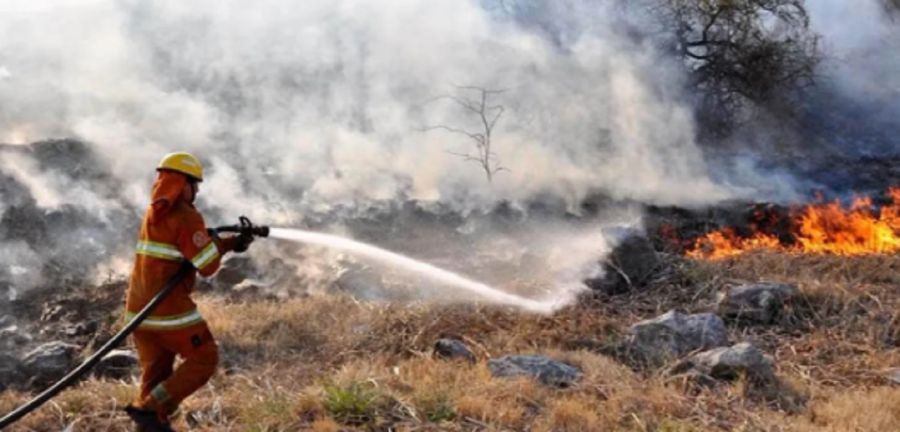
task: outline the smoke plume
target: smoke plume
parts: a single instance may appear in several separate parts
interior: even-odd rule
[[[472,2],[403,0],[386,4],[374,1],[290,2],[269,0],[245,9],[239,2],[176,2],[98,1],[4,13],[0,51],[5,78],[0,83],[0,127],[8,136],[28,134],[30,139],[73,135],[91,144],[117,179],[123,182],[134,205],[143,205],[152,168],[164,152],[181,148],[199,153],[210,166],[209,188],[217,197],[208,204],[261,217],[272,217],[269,202],[280,202],[284,191],[302,191],[288,196],[294,210],[403,198],[447,202],[466,208],[505,200],[522,201],[544,193],[562,197],[574,205],[591,192],[602,191],[621,197],[660,203],[704,203],[729,196],[729,191],[710,182],[694,138],[690,109],[679,101],[678,77],[656,51],[617,33],[616,11],[600,2],[569,2],[552,10],[571,18],[588,9],[590,21],[569,25],[581,35],[560,43]],[[469,153],[474,143],[466,136],[422,128],[436,124],[477,131],[477,117],[438,96],[458,94],[457,84],[504,90],[493,102],[507,108],[494,133],[494,150],[505,169],[489,186],[476,165],[450,153]]]

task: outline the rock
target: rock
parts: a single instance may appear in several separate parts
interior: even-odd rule
[[[109,352],[99,362],[94,369],[94,375],[96,376],[120,379],[130,376],[134,370],[138,367],[139,363],[138,356],[133,351],[127,350],[121,350],[117,349]]]
[[[536,378],[543,384],[558,387],[568,387],[579,381],[582,375],[581,370],[573,366],[538,355],[510,355],[488,361],[488,367],[494,377],[530,376]]]
[[[22,373],[22,365],[20,360],[14,356],[0,352],[0,391],[3,391],[10,387],[23,381],[25,377]]]
[[[389,293],[382,278],[381,274],[371,268],[351,263],[338,271],[337,277],[334,283],[339,290],[350,293],[355,297],[368,300],[388,299],[397,293]]]
[[[80,350],[79,346],[57,341],[43,344],[29,352],[25,355],[22,362],[25,370],[31,377],[32,385],[42,385],[54,381],[66,374],[73,365],[76,355]]]
[[[252,297],[257,298],[263,297],[276,299],[306,294],[305,287],[310,284],[299,276],[296,266],[279,259],[268,261],[264,269],[257,264],[249,256],[234,256],[223,262],[222,267],[211,281],[212,288],[226,293],[236,299]]]
[[[462,341],[451,338],[442,338],[437,340],[434,346],[434,355],[439,358],[454,360],[459,359],[468,361],[472,363],[476,363],[476,357]]]
[[[95,332],[97,328],[97,324],[94,322],[81,322],[72,324],[71,323],[64,326],[61,330],[64,335],[70,337],[74,337],[87,335]]]
[[[29,335],[21,331],[17,325],[11,325],[4,328],[0,329],[0,343],[6,350],[11,350],[29,343],[32,341],[32,337]]]
[[[11,316],[7,315],[0,315],[0,327],[6,327],[13,324],[14,322],[13,318]]]
[[[776,283],[755,283],[736,286],[720,294],[717,305],[718,313],[724,318],[730,320],[763,323],[770,323],[780,314],[786,301],[798,295],[799,291],[794,286]]]
[[[728,338],[724,323],[717,315],[709,313],[686,315],[673,310],[653,319],[638,322],[629,328],[624,342],[624,349],[628,355],[648,365],[659,366],[675,358],[695,350],[712,348],[728,345]]]
[[[743,388],[745,397],[754,400],[759,400],[790,413],[800,413],[806,406],[809,397],[796,389],[788,383],[781,380],[775,375],[773,359],[754,346],[748,343],[739,343],[729,347],[720,347],[692,355],[675,366],[668,373],[673,376],[668,380],[702,386],[714,386],[723,380],[731,381],[741,376],[748,378]]]
[[[41,314],[40,321],[47,322],[56,322],[62,320],[65,314],[66,314],[66,310],[64,306],[59,304],[45,304]]]
[[[238,256],[232,256],[223,262],[221,268],[212,279],[214,287],[225,290],[230,289],[247,279],[256,276],[252,262],[248,257]]]
[[[636,287],[642,286],[653,276],[660,266],[660,260],[651,241],[641,234],[632,233],[617,246],[610,255],[607,262],[603,263],[604,271],[603,277],[585,280],[585,284],[592,289],[611,295],[625,293]]]
[[[774,364],[773,360],[756,347],[748,343],[739,343],[729,347],[719,347],[693,355],[677,366],[669,373],[679,373],[686,369],[692,370],[709,377],[724,380],[734,380],[743,374],[755,379],[759,382],[775,382]]]

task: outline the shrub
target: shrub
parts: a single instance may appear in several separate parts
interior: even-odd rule
[[[325,394],[324,407],[331,417],[344,424],[357,425],[372,421],[377,413],[378,406],[381,396],[371,384],[359,381],[352,381],[345,385],[338,385],[330,384],[324,386]]]

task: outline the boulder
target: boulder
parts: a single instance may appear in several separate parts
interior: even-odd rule
[[[604,264],[604,272],[602,277],[584,280],[584,284],[591,288],[609,295],[621,294],[646,284],[649,280],[660,268],[660,259],[653,246],[652,242],[641,234],[632,233],[616,246]]]
[[[651,366],[659,366],[673,359],[695,350],[706,349],[728,345],[728,338],[724,323],[717,315],[710,313],[687,315],[673,310],[655,318],[639,322],[633,325],[628,329],[624,342],[624,350],[629,357]]]
[[[434,346],[434,355],[439,358],[446,359],[455,360],[459,359],[468,361],[472,363],[476,363],[476,357],[463,342],[457,339],[449,338],[442,338],[437,340]]]
[[[488,361],[488,367],[494,377],[529,376],[535,378],[540,382],[546,385],[558,387],[568,387],[579,381],[582,375],[581,370],[571,365],[538,355],[510,355]]]
[[[24,369],[31,377],[31,383],[35,385],[42,385],[57,380],[66,374],[74,364],[76,356],[80,350],[78,346],[62,342],[56,341],[43,344],[37,347],[25,355],[22,362]]]
[[[748,343],[739,343],[729,347],[720,347],[695,354],[674,367],[669,373],[674,374],[679,374],[692,371],[704,376],[722,380],[733,380],[743,375],[753,378],[758,382],[775,382],[774,364],[773,360],[756,347]]]
[[[15,384],[22,382],[25,377],[22,373],[22,365],[20,360],[14,356],[4,353],[0,353],[0,391],[3,391]]]
[[[728,320],[751,322],[767,324],[771,322],[781,314],[785,302],[797,296],[799,292],[796,287],[790,285],[777,283],[754,283],[733,287],[719,295],[717,306],[719,315]]]
[[[107,377],[117,379],[127,378],[138,368],[139,362],[138,356],[133,351],[117,349],[109,352],[98,362],[94,369],[94,376]]]

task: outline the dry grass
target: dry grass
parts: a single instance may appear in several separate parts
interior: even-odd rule
[[[725,430],[752,431],[888,431],[900,424],[900,389],[884,380],[880,371],[900,365],[900,257],[845,258],[754,254],[727,261],[709,262],[672,261],[672,275],[641,292],[610,298],[586,296],[580,302],[551,316],[538,316],[501,308],[454,305],[396,305],[361,303],[346,297],[313,297],[277,302],[269,301],[234,303],[212,296],[202,298],[201,307],[222,347],[223,369],[204,389],[184,403],[176,420],[177,428],[203,431],[376,430],[688,431]],[[788,384],[776,395],[757,395],[743,382],[705,388],[675,385],[651,370],[632,370],[602,352],[630,323],[676,308],[691,311],[709,310],[717,292],[733,284],[761,279],[795,283],[803,293],[773,327],[731,326],[731,339],[752,341],[776,358],[779,376]],[[58,431],[73,423],[75,431],[130,430],[121,409],[136,391],[133,382],[89,380],[63,394],[10,430]],[[563,390],[546,387],[527,379],[491,379],[485,360],[509,353],[540,353],[575,364],[585,372],[581,383]],[[475,364],[438,361],[428,355],[432,343],[446,334],[464,339],[479,358]],[[0,393],[0,411],[6,411],[27,398],[23,393]]]

